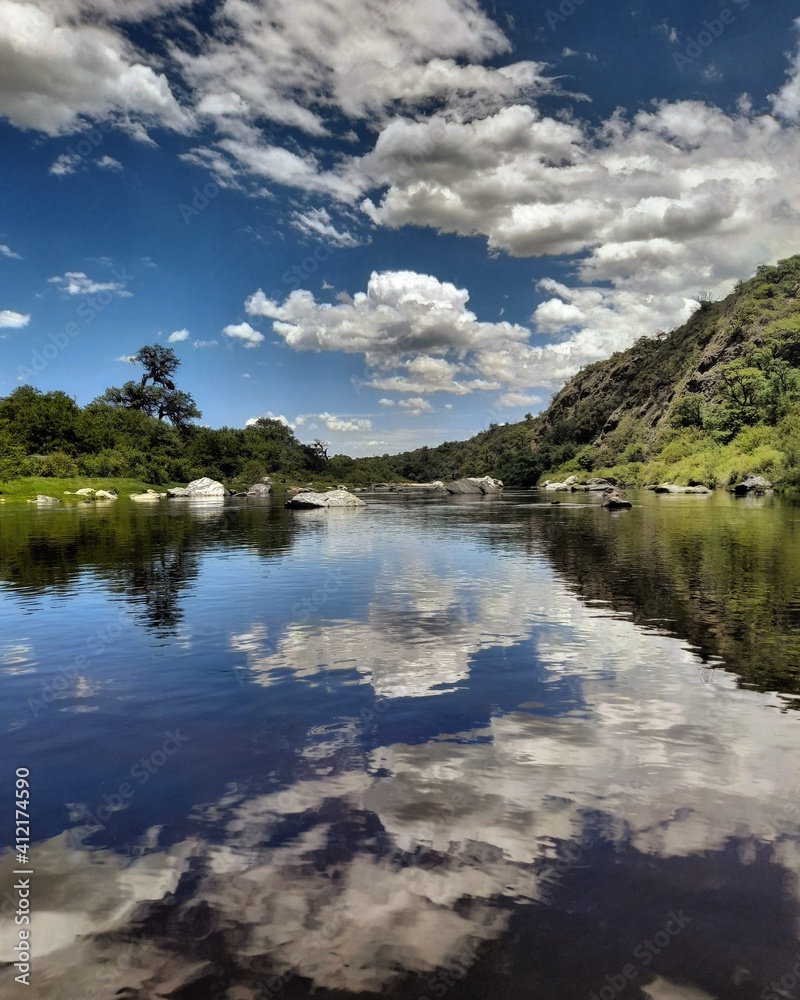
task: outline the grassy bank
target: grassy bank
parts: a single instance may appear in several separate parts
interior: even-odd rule
[[[84,477],[62,478],[40,477],[21,477],[8,481],[0,481],[0,498],[9,502],[23,502],[34,499],[39,493],[68,501],[72,500],[81,501],[80,497],[71,497],[64,494],[74,493],[79,489],[88,487],[98,490],[116,491],[120,497],[128,497],[131,493],[142,492],[150,488],[157,489],[162,492],[168,487],[162,486],[155,486],[136,479],[109,477]]]

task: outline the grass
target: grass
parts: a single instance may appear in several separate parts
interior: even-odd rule
[[[670,482],[679,485],[701,484],[711,488],[730,488],[751,474],[764,476],[778,487],[796,489],[800,483],[800,467],[797,460],[797,435],[793,426],[775,427],[759,425],[744,429],[727,444],[718,443],[696,429],[685,429],[676,434],[661,450],[636,463],[619,460],[615,464],[584,471],[574,459],[545,477],[562,482],[568,475],[577,475],[581,480],[591,476],[612,477],[622,485],[639,487],[662,482]]]
[[[154,486],[135,479],[94,477],[50,478],[40,477],[22,477],[9,481],[0,481],[0,499],[12,502],[25,502],[33,499],[39,494],[51,496],[67,501],[78,501],[82,498],[65,496],[67,492],[75,493],[78,489],[89,487],[99,490],[117,491],[120,497],[127,497],[132,493],[145,491],[150,488],[163,492],[168,486]]]

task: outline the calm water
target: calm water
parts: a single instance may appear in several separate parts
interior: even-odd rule
[[[3,843],[10,841],[15,767],[31,769],[34,960],[31,988],[17,987],[11,965],[0,965],[0,996],[84,1000],[338,998],[379,994],[404,1000],[706,999],[800,997],[800,508],[786,500],[640,496],[637,509],[612,515],[579,496],[555,506],[533,494],[510,494],[500,499],[373,500],[356,511],[288,512],[277,505],[75,507],[69,510],[0,508],[0,756],[6,791]],[[0,961],[13,957],[13,855],[0,858]]]

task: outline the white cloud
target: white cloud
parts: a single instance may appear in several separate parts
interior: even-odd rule
[[[65,176],[74,173],[81,162],[81,157],[76,153],[65,153],[58,156],[49,169],[50,174],[56,176]]]
[[[0,244],[0,256],[5,257],[11,259],[22,259],[21,255],[11,250],[9,246],[5,244]]]
[[[800,49],[798,49],[792,60],[786,82],[777,94],[771,95],[773,109],[775,114],[795,124],[800,122]],[[794,21],[795,30],[800,30],[800,17]]]
[[[24,314],[11,310],[4,309],[0,311],[0,328],[22,328],[28,325],[30,318],[30,314]]]
[[[173,332],[168,336],[167,341],[169,343],[176,343],[186,341],[189,337],[189,330],[185,328]]]
[[[429,275],[405,271],[372,273],[366,290],[335,304],[317,302],[310,290],[293,291],[283,303],[272,302],[259,290],[244,303],[247,313],[273,319],[273,330],[293,349],[363,354],[371,373],[363,385],[383,391],[405,393],[417,398],[437,391],[463,395],[476,391],[505,389],[523,390],[567,377],[589,358],[594,361],[606,343],[589,338],[540,346],[531,345],[531,329],[506,322],[482,322],[467,307],[469,291]],[[403,409],[421,411],[416,398]],[[576,321],[584,314],[574,313]]]
[[[309,430],[313,430],[318,426],[317,420],[328,430],[334,432],[350,433],[360,431],[368,431],[372,429],[372,424],[369,419],[356,417],[345,417],[337,416],[327,412],[316,414],[301,414],[296,417],[293,427],[303,427]]]
[[[196,349],[201,349],[205,348],[214,347],[218,345],[218,341],[215,339],[208,340],[194,340],[192,346]]]
[[[242,341],[246,349],[251,349],[256,347],[264,341],[264,335],[257,331],[248,322],[243,322],[239,324],[230,324],[223,329],[223,334],[230,339]]]
[[[386,398],[382,398],[378,400],[379,405],[386,407],[393,407],[396,405],[394,400]]]
[[[412,397],[405,400],[401,400],[397,405],[402,409],[410,416],[416,416],[433,411],[432,405],[426,400],[421,397]]]
[[[115,171],[124,169],[121,162],[110,156],[104,155],[95,161],[95,165],[100,168]]]
[[[328,211],[324,208],[313,208],[302,212],[295,212],[292,217],[292,225],[301,232],[340,247],[353,247],[359,244],[358,238],[348,231],[337,230]]]
[[[81,117],[91,118],[112,117],[120,127],[135,131],[130,116],[135,116],[140,124],[157,124],[184,132],[189,128],[193,117],[176,102],[165,76],[140,61],[132,46],[121,33],[97,21],[96,17],[76,18],[77,3],[53,4],[44,1],[0,0],[0,66],[4,67],[0,81],[0,115],[19,128],[31,128],[52,136],[75,129]]]
[[[122,355],[115,358],[114,360],[118,362],[131,363],[135,361],[135,355]]]
[[[56,284],[60,291],[70,296],[109,293],[121,297],[131,297],[132,293],[127,291],[124,284],[120,282],[98,282],[91,279],[83,272],[67,272],[61,276],[54,276],[48,279],[49,283]]]
[[[198,111],[228,131],[234,122],[252,122],[260,118],[299,128],[311,135],[325,135],[328,117],[339,112],[350,118],[366,118],[393,104],[437,100],[457,104],[479,93],[485,99],[505,100],[544,86],[539,63],[523,63],[492,70],[474,64],[509,51],[509,41],[473,0],[410,0],[377,6],[349,0],[331,0],[324,7],[314,0],[274,0],[261,4],[246,4],[233,0],[224,0],[217,15],[226,28],[224,36],[208,41],[200,53],[174,52],[174,57],[197,95]]]
[[[543,403],[543,398],[535,395],[528,395],[521,393],[509,392],[500,396],[497,402],[497,406],[501,408],[520,408],[535,407]]]

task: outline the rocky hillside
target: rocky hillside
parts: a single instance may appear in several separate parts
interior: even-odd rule
[[[669,333],[643,336],[630,348],[583,370],[566,384],[543,414],[515,424],[495,425],[466,441],[451,442],[398,455],[367,459],[333,458],[329,470],[343,481],[364,483],[395,479],[421,481],[490,475],[515,488],[534,486],[541,477],[612,475],[622,484],[641,485],[669,480],[684,485],[724,486],[756,473],[786,485],[800,485],[800,255],[763,268],[721,302],[702,302],[686,324]]]
[[[623,423],[646,444],[652,444],[674,421],[676,406],[687,399],[707,408],[726,402],[731,390],[726,377],[729,364],[745,359],[752,350],[772,350],[773,356],[791,366],[800,363],[800,255],[760,269],[752,280],[743,283],[722,302],[704,302],[686,323],[671,333],[641,338],[629,349],[582,370],[564,386],[536,422],[533,444],[534,450],[547,438],[553,436],[598,446]]]
[[[566,384],[532,428],[532,449],[540,467],[551,471],[555,465],[575,471],[606,470],[614,466],[637,466],[661,459],[664,451],[680,439],[682,445],[667,453],[666,464],[688,456],[690,444],[719,450],[733,445],[739,436],[757,427],[783,429],[780,443],[790,431],[787,423],[798,408],[800,389],[800,255],[760,269],[754,278],[741,284],[722,302],[703,302],[687,323],[670,333],[641,338],[629,349],[583,370]],[[776,435],[760,434],[761,445]],[[635,481],[643,470],[629,469]],[[714,478],[713,469],[699,479]]]

